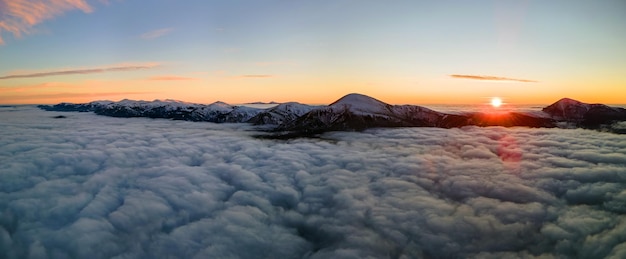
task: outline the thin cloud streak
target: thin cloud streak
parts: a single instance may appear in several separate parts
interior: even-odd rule
[[[85,74],[90,74],[112,72],[116,72],[131,71],[147,69],[154,68],[160,65],[157,63],[146,63],[144,64],[134,64],[103,67],[89,68],[75,69],[61,70],[41,72],[30,73],[24,74],[13,74],[4,76],[0,76],[0,80],[20,78],[34,78],[39,77],[58,76],[62,75]]]
[[[0,45],[4,44],[1,32],[6,31],[11,33],[16,37],[20,37],[24,34],[28,34],[32,32],[32,27],[45,21],[64,14],[66,12],[77,9],[87,13],[93,12],[93,8],[84,0],[59,0],[51,1],[29,0],[20,1],[0,0]]]
[[[494,76],[474,75],[467,75],[453,74],[449,76],[453,78],[464,79],[480,80],[495,81],[507,81],[524,82],[528,82],[532,83],[539,82],[535,80],[523,79],[510,78],[504,77]]]
[[[164,29],[160,29],[144,33],[140,35],[140,38],[147,40],[158,38],[163,36],[171,32],[174,29],[168,28],[162,28]]]

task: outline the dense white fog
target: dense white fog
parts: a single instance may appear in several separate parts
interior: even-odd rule
[[[396,258],[469,258],[543,257],[626,258],[626,136],[587,130],[467,127],[458,129],[420,128],[376,129],[363,132],[337,132],[324,134],[318,139],[269,140],[254,138],[255,133],[246,124],[219,124],[139,118],[114,118],[85,113],[44,112],[29,106],[0,108],[0,258]],[[52,118],[61,114],[68,118]]]

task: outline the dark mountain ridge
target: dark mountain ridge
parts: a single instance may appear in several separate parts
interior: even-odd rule
[[[55,105],[40,105],[39,108],[49,111],[64,111],[93,112],[100,115],[119,117],[142,117],[223,123],[248,123],[265,126],[278,134],[297,135],[312,135],[330,131],[352,131],[378,127],[431,127],[448,128],[468,126],[539,127],[558,127],[562,126],[612,130],[612,125],[626,120],[626,109],[599,104],[589,104],[566,98],[560,100],[536,112],[481,112],[447,113],[435,111],[421,106],[411,105],[392,105],[362,94],[351,93],[326,106],[314,106],[293,102],[283,103],[271,108],[264,109],[230,105],[222,102],[216,102],[208,105],[189,103],[171,100],[140,101],[124,100],[118,102],[106,101],[99,101],[81,104],[62,103]]]
[[[589,128],[596,128],[602,125],[609,124],[618,121],[626,121],[626,109],[617,107],[612,107],[602,104],[590,104],[567,98],[564,98],[542,109],[542,111],[548,114],[556,120],[569,122],[574,124],[575,126]]]

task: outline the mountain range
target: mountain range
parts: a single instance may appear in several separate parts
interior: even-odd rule
[[[272,131],[281,136],[293,136],[312,135],[329,131],[350,131],[378,127],[433,127],[448,128],[468,126],[492,126],[557,127],[601,129],[619,133],[626,133],[623,126],[618,122],[626,121],[626,109],[599,104],[589,104],[566,98],[560,100],[538,111],[532,112],[473,112],[445,113],[414,105],[392,105],[362,94],[351,93],[328,105],[314,106],[294,102],[282,103],[267,109],[230,105],[223,102],[216,102],[208,105],[189,103],[174,100],[136,101],[126,99],[118,102],[106,101],[96,101],[82,104],[64,103],[53,105],[40,105],[39,108],[49,111],[62,111],[93,112],[100,115],[119,117],[143,117],[221,123],[250,123]]]

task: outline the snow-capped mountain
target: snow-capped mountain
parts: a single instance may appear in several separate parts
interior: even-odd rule
[[[500,113],[496,114],[480,113],[450,114],[434,111],[424,107],[412,105],[391,105],[371,97],[359,94],[348,94],[328,106],[314,109],[293,121],[285,123],[279,126],[279,130],[307,133],[314,133],[332,130],[358,130],[375,127],[439,127],[444,128],[459,127],[471,125],[482,126],[518,126],[541,127],[554,127],[552,119],[520,113]]]
[[[220,123],[236,123],[245,122],[259,113],[263,111],[263,109],[254,108],[242,106],[235,106],[222,102],[216,102],[207,106],[201,105],[199,108],[194,110],[191,115],[194,120],[200,121],[204,121]]]
[[[137,101],[124,99],[118,102],[104,101],[100,101],[83,104],[77,104],[63,103],[51,106],[44,105],[38,106],[43,109],[50,111],[91,111],[97,114],[102,115],[116,117],[138,117],[161,118],[195,121],[203,121],[221,123],[227,122],[232,123],[245,122],[264,110],[260,109],[241,106],[232,106],[223,102],[216,102],[209,105],[205,105],[172,100]]]
[[[304,133],[311,133],[322,132],[332,130],[357,130],[374,127],[400,127],[423,126],[434,126],[438,124],[446,114],[433,111],[423,107],[407,105],[391,105],[371,97],[365,95],[352,93],[345,96],[327,106],[314,109],[292,121],[289,121],[279,126],[279,130],[292,131],[296,131]]]
[[[295,102],[290,102],[286,103],[283,103],[271,108],[267,109],[253,117],[249,120],[247,122],[257,125],[278,125],[295,120],[306,113],[318,107],[299,103]]]
[[[327,106],[329,109],[336,110],[349,111],[357,115],[368,115],[377,114],[383,116],[389,115],[389,113],[391,110],[392,106],[369,96],[364,95],[356,93],[352,93],[346,95],[334,102]]]
[[[560,121],[564,121],[574,123],[579,126],[590,127],[596,127],[602,124],[609,124],[615,121],[626,121],[626,108],[611,107],[603,104],[590,104],[567,98],[564,98],[542,109],[546,113],[547,113],[555,119]]]
[[[454,114],[438,112],[424,107],[413,105],[391,105],[366,95],[351,93],[326,106],[312,106],[294,102],[284,103],[271,108],[264,109],[241,106],[235,106],[222,102],[217,102],[207,105],[170,100],[141,101],[123,100],[118,102],[106,101],[98,101],[82,104],[61,103],[53,106],[43,105],[38,107],[50,111],[65,111],[94,112],[100,115],[119,117],[145,117],[221,123],[251,123],[257,125],[266,125],[278,132],[288,132],[294,136],[315,134],[328,131],[359,130],[375,127],[434,127],[447,128],[467,126],[498,126],[555,127],[562,122],[579,127],[592,128],[600,128],[618,121],[626,121],[626,109],[611,107],[600,104],[587,104],[575,100],[564,98],[540,111],[526,112],[470,112]]]
[[[39,105],[38,107],[44,110],[49,111],[57,111],[80,112],[92,112],[114,102],[110,101],[96,101],[88,103],[82,104],[65,103],[65,102],[57,104],[52,106],[48,105]]]

